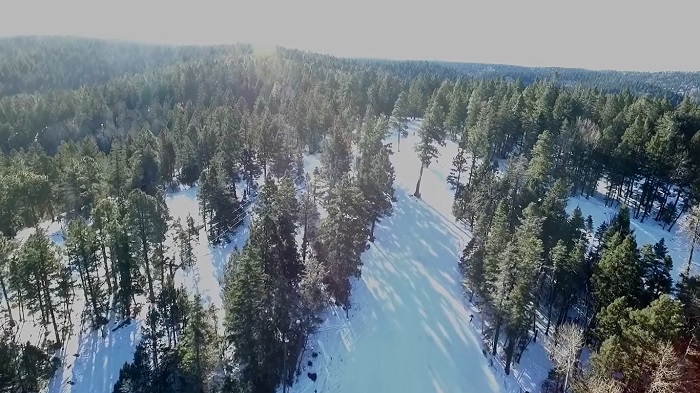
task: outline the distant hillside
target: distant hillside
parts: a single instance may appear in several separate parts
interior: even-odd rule
[[[224,53],[250,53],[250,47],[241,45],[229,46],[177,46],[155,45],[72,37],[16,37],[0,39],[0,97],[20,93],[31,93],[55,89],[72,89],[85,85],[102,84],[116,77],[143,72],[148,69],[172,64],[197,58],[205,58]]]
[[[432,74],[450,78],[463,77],[481,79],[504,78],[510,80],[521,80],[526,86],[537,80],[554,78],[564,85],[581,85],[600,89],[607,92],[620,92],[626,89],[635,95],[646,94],[658,97],[667,97],[672,101],[678,103],[684,95],[700,101],[700,72],[650,72],[616,71],[608,70],[604,71],[570,68],[542,67],[530,67],[496,64],[443,62],[439,61],[397,61],[378,59],[343,59],[325,55],[318,55],[291,49],[282,49],[295,56],[326,57],[338,65],[372,66],[376,68],[384,69],[398,75],[413,76],[427,71]]]

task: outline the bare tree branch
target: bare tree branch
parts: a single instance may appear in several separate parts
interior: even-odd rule
[[[554,367],[556,371],[565,375],[564,390],[565,392],[569,385],[569,381],[573,371],[577,364],[579,352],[584,342],[583,330],[579,326],[572,324],[563,324],[554,334],[553,340],[548,343],[547,347],[550,357],[554,363]]]
[[[679,358],[670,342],[659,343],[659,347],[654,355],[657,359],[654,359],[655,368],[651,373],[651,381],[649,387],[649,393],[671,393],[678,392],[681,387],[681,383],[683,375]]]

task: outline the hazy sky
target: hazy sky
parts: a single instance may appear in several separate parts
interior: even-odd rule
[[[564,0],[497,1],[493,0],[425,0],[421,1],[375,0],[274,0],[228,1],[197,0],[185,1],[175,0],[1,0],[0,35],[51,34],[79,35],[165,43],[218,43],[247,42],[282,45],[343,56],[403,59],[425,59],[544,66],[580,67],[595,69],[648,70],[700,70],[700,51],[698,47],[698,7],[690,1]]]

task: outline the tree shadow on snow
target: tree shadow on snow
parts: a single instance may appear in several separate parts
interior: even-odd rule
[[[363,256],[362,278],[353,287],[353,303],[363,308],[353,312],[351,323],[360,336],[350,348],[348,358],[358,362],[371,363],[359,368],[364,375],[353,375],[353,367],[341,378],[352,381],[354,391],[362,385],[369,391],[386,390],[383,380],[391,386],[391,391],[452,392],[476,391],[483,392],[500,391],[500,387],[494,378],[482,354],[480,341],[470,328],[469,313],[464,305],[457,263],[461,250],[469,235],[424,201],[410,196],[409,191],[399,187],[393,215],[384,219],[377,227],[377,240]],[[399,370],[406,378],[395,379],[393,370]],[[376,356],[364,355],[365,350]]]

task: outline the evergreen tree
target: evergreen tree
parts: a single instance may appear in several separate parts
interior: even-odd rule
[[[670,294],[672,282],[671,275],[671,271],[673,264],[672,257],[668,255],[668,251],[663,238],[654,245],[644,245],[640,250],[643,273],[642,282],[643,280],[642,302],[642,306],[646,306],[663,294]]]
[[[463,250],[462,256],[459,261],[459,266],[464,277],[464,283],[470,292],[469,302],[473,301],[473,298],[476,293],[484,293],[484,286],[485,282],[484,271],[484,255],[485,251],[483,242],[472,236],[472,238]]]
[[[151,303],[155,303],[156,273],[155,268],[163,265],[162,256],[157,250],[163,246],[167,229],[167,221],[169,217],[164,202],[143,192],[139,189],[135,189],[129,194],[128,203],[131,210],[128,219],[129,234],[135,258],[143,270],[147,280],[148,296]]]
[[[367,218],[370,222],[369,241],[374,242],[374,229],[377,222],[383,217],[391,214],[393,208],[392,204],[395,200],[393,183],[395,178],[394,169],[390,161],[391,150],[388,145],[383,144],[387,124],[385,120],[379,120],[374,126],[369,128],[363,136],[363,142],[361,148],[361,159],[358,171],[358,185],[362,192],[367,205],[366,210]]]
[[[3,236],[0,236],[0,290],[2,290],[3,298],[5,302],[6,308],[11,324],[15,323],[12,311],[12,306],[10,302],[11,294],[8,280],[10,273],[10,268],[12,260],[15,256],[16,244]]]
[[[321,160],[322,168],[321,173],[329,188],[334,188],[341,178],[350,171],[352,158],[351,145],[351,136],[349,131],[345,129],[341,121],[337,119],[324,140],[321,156]]]
[[[507,336],[505,373],[508,374],[516,347],[522,352],[524,349],[521,344],[528,341],[528,332],[534,313],[534,305],[535,297],[532,288],[536,283],[537,277],[542,265],[542,243],[539,237],[543,220],[538,216],[534,205],[530,205],[523,212],[524,216],[521,224],[514,233],[511,243],[502,254],[499,282],[502,304],[498,307],[503,310],[505,321],[505,331]],[[493,341],[498,342],[498,334]]]
[[[212,323],[211,316],[212,310],[205,309],[202,303],[202,299],[200,295],[195,295],[192,305],[194,305],[189,313],[187,327],[181,342],[178,347],[178,351],[182,359],[182,366],[183,370],[187,376],[187,380],[188,391],[195,393],[208,391],[208,377],[213,370],[216,363],[215,353],[216,335],[216,331],[215,327]]]
[[[61,283],[66,280],[66,271],[60,260],[57,248],[50,240],[43,230],[38,230],[28,238],[19,251],[19,263],[14,266],[11,272],[13,285],[23,293],[25,305],[30,312],[39,313],[41,324],[45,326],[51,326],[57,345],[63,342],[63,328],[65,321],[61,318],[62,314],[59,308],[62,302],[66,301],[66,294],[61,291]]]
[[[241,369],[240,377],[242,383],[248,384],[257,392],[272,392],[279,382],[279,352],[271,351],[271,347],[278,342],[269,311],[272,307],[272,300],[267,288],[269,277],[265,275],[260,246],[249,241],[235,262],[227,264],[224,282],[225,330],[228,338],[235,347],[234,360]]]
[[[87,300],[88,310],[93,326],[96,327],[106,321],[106,313],[109,301],[106,293],[102,287],[105,280],[100,275],[98,271],[99,267],[99,246],[96,233],[83,219],[78,218],[70,222],[65,233],[65,245],[70,267],[78,273],[85,298]]]
[[[350,305],[350,278],[359,276],[362,264],[361,253],[367,249],[367,222],[364,210],[364,199],[360,190],[351,178],[346,177],[333,189],[329,190],[329,202],[326,209],[328,214],[322,221],[319,231],[319,239],[321,243],[318,257],[328,271],[327,285],[337,304],[342,305],[347,311]]]
[[[536,200],[543,197],[551,185],[554,175],[552,172],[553,168],[553,144],[550,132],[546,131],[539,135],[537,141],[534,146],[532,152],[532,156],[529,163],[527,171],[527,188],[533,200]]]
[[[445,142],[444,119],[444,114],[443,109],[440,105],[437,95],[434,95],[429,104],[426,114],[419,131],[420,141],[416,144],[415,149],[420,158],[421,164],[419,175],[414,196],[420,198],[420,185],[424,169],[428,167],[433,159],[437,158],[439,154],[436,145],[444,146]]]
[[[147,194],[152,196],[156,195],[157,189],[161,179],[161,167],[158,142],[157,138],[149,131],[143,131],[138,136],[135,143],[135,151],[131,159],[131,166],[132,170],[131,181],[132,188],[137,188]]]
[[[634,303],[640,296],[642,273],[636,243],[631,235],[623,237],[616,233],[609,241],[611,245],[603,251],[600,261],[595,268],[591,279],[594,302],[599,310],[606,306],[619,297],[628,296]]]
[[[682,315],[680,302],[673,300],[667,295],[663,295],[658,299],[652,302],[648,307],[638,310],[628,309],[624,312],[614,315],[608,310],[611,325],[615,326],[602,344],[599,353],[593,356],[591,360],[594,372],[600,375],[611,375],[617,372],[623,384],[632,391],[646,391],[649,381],[644,375],[655,368],[653,362],[660,342],[674,342],[680,334],[682,325]]]
[[[397,135],[397,151],[400,151],[400,142],[402,137],[407,137],[409,108],[408,95],[404,90],[399,95],[395,103],[391,116],[390,125],[392,129],[396,131]]]

